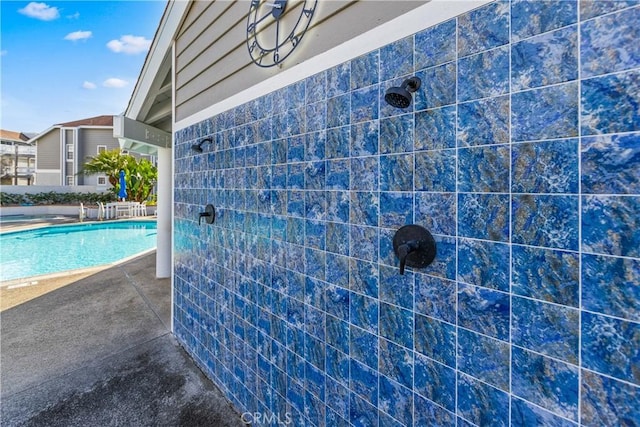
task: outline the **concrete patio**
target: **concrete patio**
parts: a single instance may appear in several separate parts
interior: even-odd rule
[[[217,387],[203,375],[170,333],[170,280],[155,278],[155,252],[68,284],[1,313],[1,426],[243,426],[240,415],[231,406]]]

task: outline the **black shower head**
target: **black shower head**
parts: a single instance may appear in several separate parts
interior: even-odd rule
[[[209,138],[205,138],[203,139],[197,143],[192,145],[191,148],[194,152],[195,151],[199,153],[202,153],[203,151],[202,145],[208,142],[211,143],[213,139]]]
[[[392,106],[398,108],[406,108],[410,106],[412,98],[411,93],[415,92],[421,85],[421,80],[417,77],[414,77],[407,79],[402,83],[400,87],[392,87],[387,90],[385,94],[385,101]]]

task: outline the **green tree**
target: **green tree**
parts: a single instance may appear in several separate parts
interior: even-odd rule
[[[89,175],[102,174],[106,175],[108,180],[112,187],[110,190],[115,194],[119,193],[120,183],[119,179],[121,170],[125,170],[125,179],[127,187],[128,199],[140,202],[147,200],[157,180],[158,175],[157,169],[152,163],[145,159],[137,160],[134,156],[122,154],[118,149],[99,153],[98,155],[88,158],[79,174]]]

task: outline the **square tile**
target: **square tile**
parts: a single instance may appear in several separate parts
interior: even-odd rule
[[[419,32],[415,34],[415,66],[417,70],[446,63],[456,59],[456,20],[452,19]]]
[[[601,254],[636,257],[640,257],[640,230],[638,226],[640,219],[640,197],[634,196],[630,197],[610,196],[584,196],[582,202],[582,243],[584,251]]]
[[[579,311],[575,309],[536,301],[520,297],[512,297],[512,344],[574,364],[578,364]]]
[[[413,146],[415,150],[432,150],[448,148],[455,148],[456,144],[456,108],[452,106],[425,110],[415,113],[415,119],[414,142]]]
[[[640,318],[640,289],[637,285],[640,281],[640,260],[635,259],[582,254],[582,307],[587,310],[610,315],[633,321]]]
[[[525,38],[557,29],[577,22],[577,0],[550,0],[543,2],[536,0],[515,0],[511,2],[511,25],[512,41],[517,41]]]
[[[457,403],[457,413],[461,415],[472,422],[477,425],[506,426],[509,420],[509,395],[503,391],[481,382],[463,374],[458,374]]]
[[[569,137],[574,137],[578,135],[578,85],[574,81],[560,85],[514,93],[512,97],[512,141],[528,141]],[[583,85],[583,95],[585,90]]]
[[[627,72],[582,80],[581,89],[581,130],[583,135],[593,135],[597,134],[636,131],[640,130],[640,109],[636,108],[640,101],[640,70],[633,70]]]
[[[505,195],[489,194],[472,194],[458,193],[458,236],[507,242],[509,234],[509,196]]]
[[[468,55],[508,43],[509,41],[509,2],[505,1],[497,1],[462,15],[458,19],[458,25],[459,29],[458,38],[458,55],[463,56]]]
[[[507,46],[494,49],[458,60],[458,101],[461,102],[482,98],[493,97],[507,93],[509,89],[509,50]]]
[[[378,49],[351,60],[351,90],[359,89],[368,86],[376,84],[379,82],[379,71],[380,53]]]
[[[581,394],[582,412],[580,421],[584,424],[601,425],[615,425],[623,423],[627,420],[640,418],[640,389],[634,386],[584,369],[582,375]]]
[[[576,421],[578,420],[578,411],[579,381],[578,368],[574,366],[530,352],[515,346],[512,351],[512,364],[513,368],[512,385],[512,393],[564,417]]]
[[[579,253],[515,245],[512,245],[512,293],[563,305],[575,307],[579,307],[579,279],[580,275],[579,268]]]
[[[581,143],[582,192],[590,194],[640,194],[640,133],[632,134],[583,137]]]
[[[511,54],[511,83],[513,91],[550,85],[575,80],[578,76],[578,40],[577,27],[576,25],[529,38],[512,45]]]
[[[430,358],[453,368],[456,366],[456,327],[452,324],[440,321],[426,316],[415,315],[415,351]]]
[[[457,130],[458,146],[468,146],[484,145],[505,143],[509,142],[509,123],[510,107],[509,96],[500,96],[468,102],[458,104],[458,126]]]
[[[492,145],[492,146],[468,148],[462,148],[458,149],[458,185],[457,190],[463,192],[503,192],[509,192],[510,164],[511,151],[509,145]]]
[[[578,170],[578,139],[555,140],[517,144],[513,144],[511,153],[512,175],[512,182],[511,191],[515,193],[569,193],[574,194],[578,192],[579,177]]]
[[[459,239],[458,244],[458,280],[465,283],[477,286],[498,290],[505,292],[509,292],[509,273],[510,269],[509,260],[509,253],[510,249],[509,245],[500,243],[468,239]]]
[[[509,294],[484,288],[462,284],[458,284],[458,325],[495,338],[506,341],[509,339],[509,328],[511,304]]]
[[[513,197],[512,207],[513,229],[512,241],[515,243],[569,250],[578,250],[578,196],[532,195],[520,195]]]
[[[637,367],[640,360],[640,342],[640,324],[599,315],[586,312],[582,312],[581,325],[582,364],[585,368],[596,371],[640,386],[640,379],[637,374]]]

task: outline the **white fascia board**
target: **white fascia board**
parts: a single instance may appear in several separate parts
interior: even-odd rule
[[[495,0],[433,0],[427,3],[364,33],[308,60],[240,92],[239,93],[175,123],[174,130],[178,130],[200,122],[229,109],[230,109],[330,68],[409,36],[422,30],[443,22],[494,1]]]
[[[186,12],[190,2],[186,0],[170,0],[168,3],[160,23],[153,42],[140,74],[126,110],[124,116],[135,119],[143,108],[145,100],[167,54],[172,48],[173,39]]]

